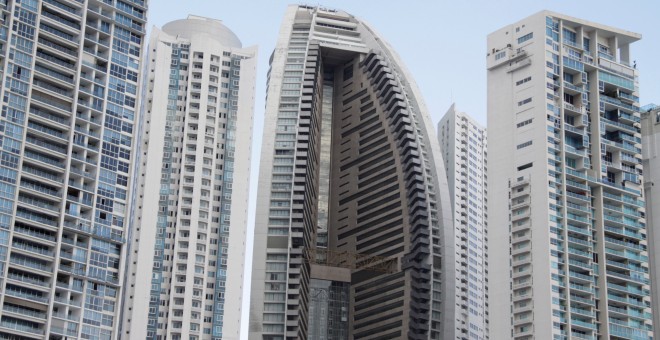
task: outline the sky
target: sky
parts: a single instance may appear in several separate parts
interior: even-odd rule
[[[475,0],[471,1],[421,0],[398,1],[390,0],[329,0],[322,3],[305,3],[343,10],[369,23],[397,52],[411,73],[421,91],[433,121],[437,123],[452,103],[456,103],[457,109],[468,113],[486,126],[486,38],[489,33],[545,9],[642,34],[642,40],[632,45],[631,52],[640,73],[640,103],[644,105],[650,103],[660,104],[660,31],[657,24],[660,13],[660,1],[563,0],[549,1],[527,0]],[[247,339],[249,284],[255,204],[265,101],[266,78],[269,57],[274,47],[283,15],[289,2],[278,0],[149,0],[148,25],[161,27],[168,22],[184,18],[189,14],[219,19],[239,37],[244,47],[257,45],[259,49],[255,105],[250,200],[246,257],[246,268],[242,339]]]

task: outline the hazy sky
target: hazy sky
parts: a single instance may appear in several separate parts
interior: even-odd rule
[[[660,105],[660,1],[597,1],[575,0],[537,1],[533,0],[507,1],[438,1],[334,0],[321,3],[309,3],[344,10],[367,22],[389,42],[402,58],[421,90],[434,123],[438,122],[452,102],[456,102],[457,108],[474,116],[486,125],[486,37],[489,33],[541,10],[545,9],[643,34],[642,40],[632,45],[632,54],[640,73],[640,100],[642,105],[653,102]],[[251,187],[251,202],[248,235],[252,233],[254,205],[256,194],[258,164],[260,152],[268,60],[275,45],[282,17],[289,2],[277,0],[250,1],[202,0],[149,0],[149,26],[161,26],[169,21],[185,18],[189,13],[223,20],[224,24],[236,33],[244,46],[259,45],[259,58],[254,123]],[[242,338],[246,339],[248,305],[244,303]],[[248,236],[249,244],[246,253],[246,267],[251,265],[252,238]],[[245,303],[250,296],[246,279]],[[231,306],[225,306],[227,312],[231,312]]]

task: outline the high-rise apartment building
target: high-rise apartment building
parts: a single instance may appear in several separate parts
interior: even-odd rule
[[[243,48],[237,36],[218,20],[190,16],[186,19],[171,22],[152,32],[149,44],[148,71],[142,133],[139,149],[141,153],[129,269],[130,276],[122,328],[122,339],[239,339],[246,234],[252,128],[256,67],[256,47]]]
[[[255,230],[249,339],[400,339],[448,339],[454,337],[454,303],[453,287],[454,263],[442,256],[446,232],[453,234],[449,201],[446,175],[434,128],[416,85],[394,51],[372,28],[346,12],[307,6],[291,6],[287,9],[270,65]]]
[[[640,39],[638,34],[551,12],[543,11],[488,35],[488,190],[490,331],[491,338],[538,339],[652,339],[652,329],[646,224],[642,187],[640,116],[638,100],[638,75],[630,51],[631,44]]]
[[[2,193],[0,204],[0,339],[117,339],[122,295],[132,180],[130,175],[135,156],[130,150],[134,143],[140,92],[140,63],[144,42],[147,5],[143,0],[80,1],[58,0],[1,1],[0,52],[2,105],[0,121],[0,185]]]
[[[658,332],[658,328],[660,324],[660,287],[658,283],[660,279],[660,232],[656,229],[660,227],[660,213],[653,211],[653,206],[658,207],[660,200],[660,188],[655,188],[655,184],[660,184],[660,106],[654,104],[650,104],[641,108],[642,148],[642,163],[645,170],[644,177],[644,190],[646,206],[646,214],[649,245],[649,260],[652,284],[651,288],[654,332]]]
[[[456,339],[488,339],[488,286],[487,269],[488,265],[487,242],[488,238],[487,225],[487,179],[486,172],[487,142],[486,129],[478,122],[466,113],[457,111],[453,104],[438,124],[438,138],[447,175],[453,215],[455,276],[455,292],[457,304],[455,311]]]

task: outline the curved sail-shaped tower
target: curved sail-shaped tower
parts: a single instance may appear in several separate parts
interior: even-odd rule
[[[256,218],[249,335],[249,339],[428,339],[453,338],[453,287],[454,283],[453,231],[447,179],[433,126],[419,91],[397,55],[385,41],[365,23],[345,12],[306,6],[289,6],[270,63]]]

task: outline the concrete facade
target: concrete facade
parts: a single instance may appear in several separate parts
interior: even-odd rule
[[[56,0],[34,1],[6,1],[0,1],[3,20],[0,26],[0,91],[3,96],[0,139],[2,146],[0,168],[0,255],[0,339],[113,339],[118,338],[127,253],[127,237],[129,230],[132,177],[136,156],[132,151],[138,124],[142,53],[144,44],[147,1],[76,1]]]
[[[149,46],[148,79],[141,140],[138,148],[141,153],[131,251],[129,289],[121,337],[140,339],[239,339],[247,220],[250,162],[257,52],[255,47],[243,48],[237,37],[218,20],[194,16],[168,23],[161,29],[154,28]]]
[[[339,339],[384,338],[437,339],[454,337],[453,259],[447,262],[442,252],[453,253],[453,241],[445,248],[446,232],[452,233],[449,196],[442,158],[433,125],[416,86],[396,54],[368,25],[345,12],[310,6],[290,6],[285,15],[276,47],[271,56],[256,217],[249,333],[249,339]],[[333,325],[318,321],[326,317],[322,311],[331,312]],[[317,294],[336,293],[335,299],[319,299]],[[348,298],[340,295],[348,287]],[[347,302],[348,310],[341,309]]]
[[[488,281],[487,274],[488,260],[487,243],[488,239],[487,216],[487,140],[486,129],[466,113],[457,111],[453,104],[438,124],[438,138],[448,179],[453,214],[455,274],[456,298],[459,302],[455,311],[456,339],[489,339],[488,308]]]
[[[660,233],[657,228],[660,228],[660,213],[654,211],[653,207],[657,207],[660,202],[660,188],[655,188],[655,184],[660,184],[660,107],[652,104],[643,107],[641,116],[642,136],[642,153],[643,165],[645,172],[644,190],[646,206],[646,214],[649,245],[649,251],[651,278],[652,308],[655,313],[653,318],[654,332],[658,332],[658,327],[660,324],[660,307],[660,287],[658,283],[660,279],[660,250],[657,245],[660,245]]]
[[[496,31],[488,36],[487,66],[488,72],[488,176],[490,180],[488,192],[490,315],[491,337],[495,339],[561,339],[570,338],[649,339],[653,336],[641,155],[637,71],[631,64],[630,45],[642,37],[638,34],[547,11],[543,11]]]

